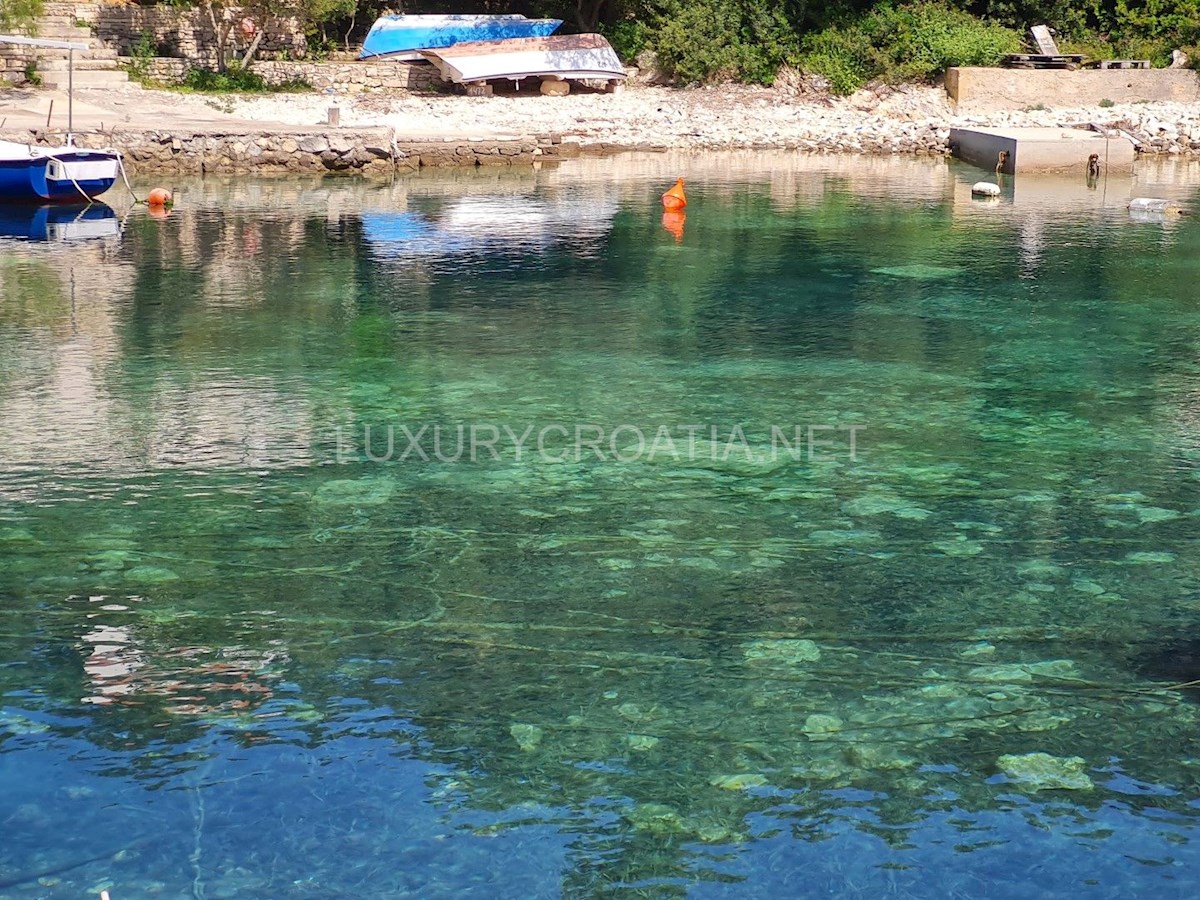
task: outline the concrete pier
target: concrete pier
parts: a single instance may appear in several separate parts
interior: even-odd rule
[[[995,172],[999,163],[1001,173],[1008,175],[1033,172],[1086,172],[1089,157],[1094,154],[1108,171],[1126,173],[1132,170],[1135,154],[1133,144],[1124,137],[1108,137],[1097,132],[1057,127],[1016,127],[1012,128],[951,128],[949,139],[953,155],[986,171]]]

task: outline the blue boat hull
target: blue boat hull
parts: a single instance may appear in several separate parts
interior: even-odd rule
[[[97,197],[112,187],[117,177],[115,170],[112,177],[71,179],[55,179],[47,176],[52,157],[36,157],[28,160],[0,160],[0,202],[39,203],[79,202]],[[56,153],[54,158],[64,163],[96,163],[112,160],[114,154],[82,150]]]
[[[359,59],[414,54],[416,50],[446,48],[457,43],[548,36],[558,29],[563,20],[551,19],[529,19],[513,16],[440,16],[400,15],[380,17],[373,25],[364,42]]]

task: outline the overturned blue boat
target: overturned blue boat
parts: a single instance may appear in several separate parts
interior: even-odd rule
[[[378,18],[366,36],[359,59],[381,58],[420,60],[419,50],[450,47],[458,43],[547,36],[555,32],[563,22],[558,19],[530,19],[520,15],[389,15]]]

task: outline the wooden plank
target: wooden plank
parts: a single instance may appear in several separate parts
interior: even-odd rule
[[[1061,55],[1047,25],[1035,25],[1030,30],[1034,44],[1042,55],[1051,56],[1057,56]]]

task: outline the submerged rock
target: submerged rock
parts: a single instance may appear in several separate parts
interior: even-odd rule
[[[313,495],[313,502],[318,505],[329,506],[354,505],[362,506],[379,505],[386,503],[395,494],[396,484],[392,479],[381,477],[371,477],[358,479],[344,479],[329,481],[321,485]]]
[[[160,584],[178,580],[180,576],[169,569],[151,566],[139,566],[123,572],[124,577],[131,581],[143,584]]]
[[[846,503],[842,506],[842,511],[851,516],[872,516],[884,514],[890,514],[902,519],[921,521],[933,514],[930,510],[890,494],[868,494]]]
[[[636,805],[625,814],[626,818],[636,830],[661,835],[675,835],[687,832],[682,817],[673,809],[663,804],[651,803],[641,803]]]
[[[541,743],[544,733],[542,729],[536,725],[521,723],[515,723],[510,728],[510,733],[516,741],[521,750],[527,752],[535,750]]]
[[[840,731],[844,725],[843,720],[837,717],[823,714],[812,714],[806,718],[803,728],[804,733],[812,740],[818,740]]]
[[[651,750],[657,747],[660,743],[660,739],[651,735],[635,734],[628,734],[624,740],[631,751],[643,752]]]
[[[821,652],[817,644],[810,640],[777,639],[753,641],[746,645],[744,655],[747,660],[779,663],[792,665],[820,660]]]
[[[946,267],[923,264],[909,264],[905,265],[872,269],[872,274],[885,275],[895,277],[923,280],[934,280],[948,278],[959,274],[962,270],[956,267]]]
[[[685,440],[678,441],[668,448],[642,447],[636,445],[624,448],[616,454],[617,459],[624,461],[637,461],[676,468],[692,468],[743,476],[767,475],[787,467],[793,460],[786,448],[750,445],[739,440],[715,441],[699,439],[689,443]]]
[[[725,790],[737,791],[767,785],[768,781],[766,777],[760,774],[741,773],[729,775],[717,776],[710,779],[710,785]]]
[[[1055,757],[1043,752],[1035,752],[1026,754],[1001,756],[997,761],[997,767],[1011,780],[1031,790],[1055,789],[1074,790],[1092,790],[1095,785],[1085,771],[1086,761],[1080,757]]]
[[[1125,555],[1125,562],[1132,564],[1145,564],[1168,563],[1175,561],[1175,554],[1165,551],[1151,551],[1147,552],[1132,552]]]

